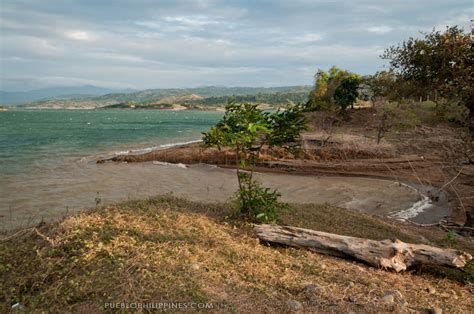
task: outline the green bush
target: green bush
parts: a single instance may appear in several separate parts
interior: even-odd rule
[[[277,223],[279,211],[287,207],[288,205],[279,201],[280,193],[275,190],[272,191],[268,188],[264,188],[256,181],[252,177],[249,173],[244,172],[240,172],[239,175],[242,186],[243,187],[236,192],[234,200],[235,201],[238,213],[244,215],[247,219],[261,223]]]
[[[437,114],[442,120],[459,124],[466,124],[469,116],[469,110],[467,107],[452,101],[447,102],[441,102],[435,109]]]
[[[238,210],[251,220],[259,222],[276,222],[278,211],[283,205],[278,202],[279,193],[261,187],[253,179],[253,167],[259,159],[259,152],[265,146],[269,148],[274,147],[280,147],[286,150],[290,151],[300,146],[300,133],[306,129],[306,120],[299,105],[271,113],[258,109],[256,104],[237,104],[231,103],[226,106],[226,114],[210,131],[203,133],[203,140],[205,147],[216,147],[220,149],[225,146],[236,153],[236,168],[239,190],[237,194]],[[248,172],[243,169],[250,168]]]

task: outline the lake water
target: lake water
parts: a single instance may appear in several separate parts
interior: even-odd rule
[[[202,132],[210,128],[223,114],[218,112],[192,111],[138,110],[11,110],[0,112],[0,221],[5,221],[7,216],[17,216],[14,212],[35,210],[26,208],[21,201],[32,200],[39,198],[38,192],[45,191],[52,179],[66,179],[68,169],[77,171],[77,163],[82,160],[82,164],[92,162],[96,157],[131,149],[157,146],[164,144],[200,139]],[[68,200],[63,203],[66,208]]]
[[[201,133],[214,124],[223,114],[218,112],[190,111],[140,110],[11,110],[0,113],[0,175],[11,174],[17,175],[23,172],[38,171],[67,157],[82,157],[91,154],[112,152],[122,150],[197,139],[201,138]]]

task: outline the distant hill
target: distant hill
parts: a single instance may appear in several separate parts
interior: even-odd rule
[[[124,93],[137,91],[132,89],[115,89],[96,87],[98,86],[84,85],[86,86],[62,87],[53,87],[21,92],[16,92],[0,91],[0,104],[7,105],[21,104],[52,98],[52,97],[69,98],[85,96],[95,96],[113,93]]]
[[[223,105],[231,98],[238,102],[252,102],[274,104],[281,104],[291,102],[305,102],[311,89],[311,86],[290,86],[265,88],[261,87],[227,87],[210,86],[206,87],[177,89],[151,89],[127,93],[111,93],[103,95],[93,96],[54,97],[34,102],[28,103],[27,107],[54,108],[99,108],[104,107],[121,108],[124,104],[136,105],[140,105],[141,108],[148,105],[155,106],[158,104],[171,104],[192,105],[215,106]]]

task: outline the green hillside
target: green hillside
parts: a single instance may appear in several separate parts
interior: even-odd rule
[[[115,108],[130,107],[125,104],[132,104],[141,107],[149,105],[164,104],[179,104],[191,107],[196,106],[220,106],[226,104],[231,98],[238,102],[247,102],[264,103],[272,105],[279,105],[291,102],[299,103],[306,101],[311,86],[293,86],[262,88],[260,87],[222,87],[210,86],[204,87],[184,89],[152,89],[129,93],[115,93],[99,96],[54,97],[24,105],[30,107],[57,108],[90,108],[111,107]]]

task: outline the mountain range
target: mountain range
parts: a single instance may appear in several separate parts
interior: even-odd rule
[[[150,89],[137,91],[129,90],[109,90],[91,86],[72,88],[53,88],[20,93],[2,92],[0,100],[0,104],[16,104],[22,106],[42,108],[97,108],[111,106],[119,104],[138,104],[142,106],[161,104],[176,104],[212,106],[222,105],[232,98],[239,102],[253,102],[273,104],[281,104],[291,102],[305,102],[311,87],[309,86],[258,87],[229,87],[211,86],[191,88],[157,89]]]

